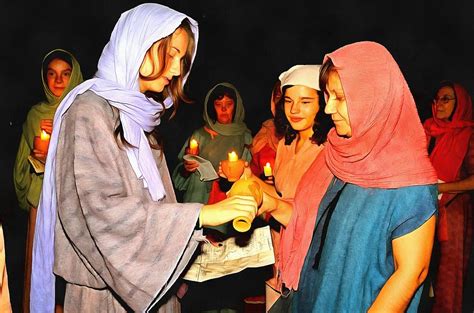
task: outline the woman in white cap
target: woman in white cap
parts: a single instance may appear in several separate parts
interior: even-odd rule
[[[281,84],[282,96],[276,107],[275,122],[277,132],[283,136],[278,145],[275,163],[274,173],[275,187],[281,197],[287,199],[292,199],[296,192],[296,188],[301,178],[323,148],[323,144],[326,139],[328,119],[324,114],[324,109],[318,81],[320,65],[296,65],[284,72],[279,77]],[[274,276],[266,282],[266,309],[270,308],[280,295],[280,289],[281,281],[277,278],[280,276],[278,270],[280,259],[280,233],[281,225],[286,226],[287,219],[280,220],[278,216],[273,216],[280,224],[277,230],[272,230],[272,236],[275,254]]]
[[[275,166],[273,170],[274,185],[267,184],[251,173],[250,168],[246,168],[245,176],[249,179],[253,179],[259,182],[265,195],[269,195],[275,198],[281,198],[291,201],[296,192],[299,181],[318,156],[323,149],[323,144],[326,140],[326,136],[331,124],[329,119],[324,113],[324,109],[318,81],[319,77],[320,65],[296,65],[284,72],[279,77],[281,84],[282,96],[276,107],[275,121],[276,129],[284,137],[279,142],[276,155]],[[273,277],[266,281],[266,310],[268,311],[279,297],[282,285],[280,270],[281,266],[280,262],[285,260],[280,259],[280,233],[288,223],[292,214],[292,210],[278,210],[274,211],[268,210],[273,218],[272,236],[275,255],[275,260]]]
[[[143,312],[158,306],[161,312],[179,312],[179,304],[173,294],[173,285],[191,258],[202,237],[201,226],[216,226],[242,215],[254,219],[257,203],[250,197],[232,197],[211,206],[194,203],[178,204],[176,200],[164,155],[153,134],[162,113],[180,100],[184,100],[183,87],[195,56],[198,37],[197,23],[186,15],[159,4],[145,3],[123,13],[114,28],[110,40],[102,52],[95,77],[80,84],[67,95],[57,109],[48,154],[34,240],[31,306],[32,312],[52,312],[54,305],[54,273],[64,278],[67,282],[64,310],[73,312]]]

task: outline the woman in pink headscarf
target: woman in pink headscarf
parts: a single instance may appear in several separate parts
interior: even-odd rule
[[[287,227],[306,246],[308,234],[313,237],[308,250],[299,250],[297,244],[288,252],[305,256],[301,272],[282,271],[283,284],[288,288],[285,301],[279,307],[279,312],[291,307],[292,312],[416,312],[421,292],[420,286],[428,269],[433,241],[436,217],[436,173],[429,160],[426,149],[426,139],[413,98],[398,65],[386,48],[376,42],[357,42],[343,47],[325,56],[321,70],[320,85],[326,96],[325,112],[331,116],[335,126],[329,133],[323,159],[318,166],[312,166],[300,183],[292,205],[266,196],[261,211],[274,207],[273,214],[288,206],[293,208],[292,215]],[[310,211],[309,217],[317,214],[313,229],[305,216]],[[327,169],[334,177],[324,190],[324,181],[328,178]],[[306,188],[299,187],[312,179],[314,183]],[[298,235],[298,228],[306,227],[304,233]],[[296,258],[293,264],[299,264]]]
[[[325,112],[332,117],[335,127],[328,136],[328,144],[326,150],[326,163],[335,177],[321,202],[312,243],[307,255],[301,276],[300,287],[293,300],[293,308],[298,312],[324,308],[332,312],[348,311],[353,312],[416,312],[421,292],[420,284],[424,281],[429,264],[434,234],[436,207],[436,175],[426,153],[426,140],[413,98],[406,82],[397,64],[385,47],[373,42],[357,42],[343,47],[326,55],[321,75],[321,84],[325,90],[327,103]]]
[[[462,306],[463,285],[466,277],[468,261],[472,243],[473,221],[473,199],[472,192],[474,188],[474,138],[473,133],[474,125],[471,98],[466,89],[459,84],[447,81],[440,84],[437,90],[432,107],[433,117],[425,121],[424,126],[430,142],[429,148],[430,158],[440,181],[438,185],[439,197],[439,218],[437,235],[440,247],[440,256],[434,288],[435,301],[433,307],[433,312],[461,312]]]

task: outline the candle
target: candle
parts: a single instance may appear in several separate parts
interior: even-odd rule
[[[233,152],[228,153],[228,159],[230,162],[234,162],[238,160],[238,157],[236,153],[234,152],[236,151],[231,151]]]
[[[257,182],[250,180],[244,179],[240,179],[235,182],[232,186],[228,192],[227,196],[230,197],[235,195],[239,195],[252,196],[256,201],[258,206],[260,206],[262,202],[263,198],[263,194],[260,186]],[[250,229],[252,224],[252,220],[245,216],[241,216],[233,219],[233,225],[234,229],[240,232],[245,232]]]
[[[272,169],[269,162],[268,161],[264,167],[264,175],[267,177],[271,177],[272,175]]]
[[[35,136],[34,139],[34,148],[40,151],[41,153],[46,154],[47,154],[48,148],[49,146],[50,136],[46,131],[42,130],[40,136]]]
[[[243,173],[245,166],[245,161],[241,159],[238,158],[238,156],[235,151],[231,151],[233,152],[228,153],[228,159],[226,160],[221,161],[221,167],[223,172],[227,178],[228,182],[234,182],[238,180]]]
[[[49,141],[50,137],[50,136],[44,129],[43,131],[42,129],[41,134],[40,136],[41,140],[45,141]]]
[[[193,139],[191,139],[189,147],[189,154],[196,155],[200,154],[199,153],[199,148],[197,140]]]

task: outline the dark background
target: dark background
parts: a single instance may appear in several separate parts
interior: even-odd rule
[[[269,102],[271,88],[280,73],[295,64],[320,64],[324,54],[349,43],[364,40],[375,40],[387,47],[397,61],[414,95],[422,121],[430,114],[430,101],[433,89],[440,80],[449,79],[460,82],[472,93],[474,89],[474,60],[471,49],[474,36],[474,1],[356,1],[352,0],[314,1],[287,1],[179,0],[175,1],[157,1],[193,17],[200,24],[200,38],[195,62],[188,83],[188,94],[195,100],[194,104],[182,105],[174,119],[162,122],[161,130],[164,136],[168,163],[171,169],[176,163],[175,158],[185,139],[196,128],[202,125],[202,101],[208,90],[216,83],[226,81],[233,83],[240,91],[246,108],[246,123],[255,135],[261,122],[270,117]],[[5,230],[7,261],[14,310],[18,308],[22,282],[23,249],[26,213],[18,211],[12,181],[12,170],[23,122],[30,107],[44,98],[40,77],[40,68],[43,55],[55,48],[63,48],[73,53],[81,65],[85,79],[90,78],[95,72],[98,59],[120,14],[143,1],[107,0],[59,0],[55,1],[35,1],[28,5],[20,1],[2,2],[0,6],[0,36],[2,43],[0,53],[1,137],[2,142],[0,188],[1,213]]]

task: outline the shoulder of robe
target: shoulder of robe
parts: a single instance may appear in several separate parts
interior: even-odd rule
[[[81,94],[76,97],[68,110],[68,113],[75,116],[87,116],[92,118],[91,120],[111,119],[109,118],[118,115],[118,111],[111,106],[107,100],[97,95],[91,91],[86,91],[85,93]]]
[[[248,144],[252,143],[253,139],[252,135],[250,131],[246,132],[244,134],[245,137],[244,138],[246,144]]]
[[[206,137],[211,138],[211,135],[206,131],[204,127],[197,128],[199,129],[194,130],[191,137],[204,138]]]
[[[33,105],[29,110],[26,117],[26,123],[33,123],[31,122],[38,120],[36,119],[37,111],[41,105],[40,103],[37,104]]]

